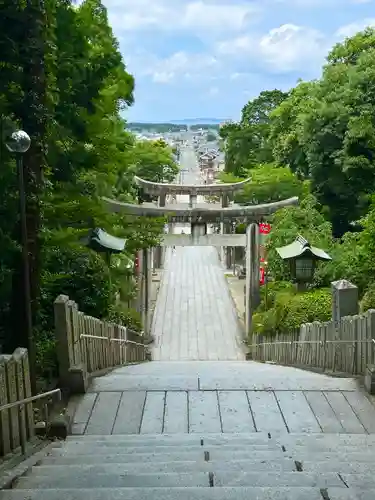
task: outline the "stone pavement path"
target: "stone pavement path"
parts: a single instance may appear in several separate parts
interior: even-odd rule
[[[153,332],[156,337],[153,354],[154,361],[117,368],[107,375],[93,379],[89,390],[79,402],[74,418],[72,430],[74,434],[178,434],[195,433],[202,438],[206,433],[245,433],[262,432],[273,434],[303,433],[317,436],[325,433],[352,434],[375,434],[375,408],[358,388],[356,379],[336,378],[288,367],[244,361],[239,341],[240,334],[228,288],[216,249],[187,247],[168,252],[154,317]]]
[[[242,361],[210,362],[155,362],[119,368],[107,375],[94,379],[92,386],[81,402],[74,416],[73,434],[144,434],[227,433],[241,433],[268,432],[273,434],[310,433],[375,434],[375,409],[363,393],[358,391],[356,381],[352,379],[334,378],[293,368]]]
[[[238,326],[236,314],[216,249],[212,247],[181,247],[167,252],[162,282],[159,291],[154,317],[152,333],[155,339],[152,355],[154,360],[234,360],[245,359],[241,346],[241,333]]]
[[[167,249],[162,282],[160,287],[153,319],[152,332],[155,342],[152,352],[153,360],[169,361],[174,360],[244,360],[244,352],[241,346],[241,334],[233,304],[217,251],[214,247],[176,247],[175,250]],[[181,154],[181,164],[186,170],[182,181],[187,184],[199,184],[200,180],[195,153],[188,147]],[[177,197],[179,203],[188,203],[189,197],[182,195]],[[184,231],[190,234],[190,226]]]

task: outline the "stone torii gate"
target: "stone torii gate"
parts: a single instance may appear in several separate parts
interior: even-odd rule
[[[213,213],[210,217],[202,216],[202,225],[198,230],[198,221],[191,221],[189,218],[189,213],[181,212],[183,209],[194,210],[199,208],[207,210],[207,206],[197,204],[198,196],[219,196],[221,208],[228,208],[230,204],[230,198],[235,192],[241,190],[246,183],[250,182],[250,177],[238,183],[222,183],[206,185],[204,184],[191,184],[159,183],[151,182],[135,176],[135,181],[139,188],[145,193],[153,197],[158,199],[158,207],[166,207],[167,196],[171,195],[175,200],[177,195],[182,195],[189,196],[189,202],[186,207],[182,204],[172,206],[177,209],[174,222],[190,222],[195,225],[192,228],[192,234],[198,234],[197,231],[202,233],[207,234],[207,225],[203,227],[204,222],[213,222],[220,223],[220,231],[221,235],[230,233],[230,219],[221,220],[220,214],[216,214],[216,221]],[[226,263],[229,268],[230,246],[234,247],[235,245],[230,245],[230,241],[224,238],[221,245],[215,244],[201,243],[205,240],[195,241],[194,245],[205,244],[211,246],[220,246],[220,256],[223,263],[226,255]],[[180,238],[179,242],[170,236],[166,237],[164,246],[186,246],[191,244],[191,238]],[[163,255],[160,246],[156,251],[156,267],[161,267],[163,262]],[[245,246],[243,243],[236,246]],[[219,242],[221,239],[215,239]]]
[[[295,197],[272,203],[249,206],[229,205],[229,195],[242,188],[250,179],[238,183],[228,184],[195,185],[179,184],[165,184],[152,182],[136,177],[135,181],[144,192],[158,198],[158,204],[152,203],[143,203],[139,205],[126,203],[111,199],[103,198],[111,212],[121,212],[136,216],[159,217],[165,217],[170,225],[174,223],[191,223],[191,234],[167,234],[163,236],[162,247],[183,246],[212,246],[221,248],[226,247],[245,247],[246,251],[245,310],[245,322],[247,335],[251,330],[251,322],[252,312],[259,304],[260,297],[259,268],[259,223],[263,222],[271,215],[281,208],[298,204],[298,198]],[[247,224],[246,234],[227,234],[227,228],[234,221],[241,221]],[[166,199],[169,194],[189,195],[189,204],[180,204],[166,205]],[[222,204],[197,204],[197,195],[210,196],[220,196]],[[220,224],[221,234],[208,234],[208,225]],[[152,256],[148,255],[145,260],[151,265]],[[160,266],[162,258],[160,254],[156,256]],[[161,251],[152,249],[153,254]]]

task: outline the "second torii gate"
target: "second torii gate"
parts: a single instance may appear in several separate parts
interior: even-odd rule
[[[249,178],[239,183],[231,184],[194,185],[153,183],[137,177],[136,182],[144,191],[153,196],[158,196],[158,206],[151,203],[145,203],[138,205],[120,202],[112,199],[103,198],[109,209],[114,212],[123,212],[129,215],[153,217],[165,217],[170,224],[177,223],[191,223],[191,234],[165,234],[159,250],[153,249],[160,267],[162,260],[161,247],[182,246],[214,246],[219,248],[240,246],[246,249],[245,309],[246,313],[245,323],[247,332],[251,332],[251,313],[259,304],[259,224],[278,210],[285,207],[298,204],[298,198],[295,197],[272,203],[248,206],[229,205],[229,195],[242,187],[251,180]],[[246,234],[224,234],[225,227],[235,220],[247,223]],[[189,202],[188,206],[176,204],[166,206],[166,198],[168,194],[180,194],[189,195]],[[218,194],[221,198],[221,206],[197,204],[197,195],[212,196]],[[208,234],[208,225],[220,223],[221,234]]]

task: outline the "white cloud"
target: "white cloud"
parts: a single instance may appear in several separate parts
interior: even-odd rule
[[[343,38],[350,37],[356,34],[357,32],[362,31],[367,27],[372,26],[370,27],[375,27],[375,18],[366,18],[366,19],[346,25],[343,26],[337,30],[335,35],[340,38]]]
[[[279,28],[273,29],[259,41],[259,46],[261,53],[269,64],[277,70],[286,71],[296,70],[301,68],[301,64],[306,65],[307,60],[312,66],[319,60],[325,52],[325,48],[324,38],[321,33],[315,30],[291,24],[284,24]]]
[[[361,21],[344,26],[328,36],[314,29],[289,23],[274,28],[263,34],[248,32],[220,42],[212,39],[206,53],[195,53],[187,51],[177,51],[167,58],[161,58],[147,52],[138,50],[132,52],[126,59],[130,71],[134,72],[136,77],[148,76],[154,83],[165,84],[170,84],[206,82],[223,79],[227,81],[248,81],[248,70],[255,66],[264,70],[271,74],[280,73],[300,72],[306,77],[313,77],[318,74],[326,56],[334,43],[362,29],[368,25],[375,25],[375,18],[368,18]],[[199,11],[194,7],[189,15],[199,17]],[[196,3],[188,5],[199,5]]]
[[[174,78],[175,77],[175,73],[173,72],[161,72],[155,71],[152,76],[153,81],[156,83],[167,83],[171,82]]]
[[[351,5],[362,4],[367,4],[372,2],[375,0],[269,0],[269,4],[279,4],[284,5],[288,7],[306,8],[314,8],[321,7],[325,8],[338,6],[342,8],[346,8]]]
[[[214,32],[239,31],[248,25],[259,12],[259,7],[244,0],[235,2],[227,0],[194,0],[190,1],[180,0],[106,0],[105,4],[109,12],[109,20],[115,31],[127,32],[148,29],[156,29],[160,31],[175,31],[185,30],[191,33],[201,33],[207,30]]]
[[[130,69],[134,69],[131,63],[134,62],[136,73],[140,76],[150,76],[154,82],[161,83],[172,83],[177,82],[182,79],[190,80],[201,80],[208,76],[219,68],[220,64],[216,58],[209,54],[194,54],[182,51],[179,51],[164,59],[159,59],[154,56],[150,57],[147,53],[139,53],[129,65]]]
[[[198,27],[225,31],[227,30],[238,31],[244,28],[255,13],[255,9],[249,4],[240,4],[230,3],[226,4],[212,3],[212,4],[201,1],[197,1],[187,4],[183,21],[183,25],[190,30]]]
[[[210,87],[208,91],[208,95],[211,97],[216,96],[219,92],[219,88],[217,87]]]
[[[284,24],[279,27],[270,30],[267,34],[258,36],[252,35],[245,35],[219,43],[217,49],[220,54],[242,58],[251,56],[271,69],[278,72],[287,72],[297,70],[305,66],[308,60],[310,65],[314,65],[322,59],[327,49],[326,42],[324,36],[316,30],[292,24]]]

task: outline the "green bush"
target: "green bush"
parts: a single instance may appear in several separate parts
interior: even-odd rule
[[[53,303],[58,295],[63,294],[68,296],[78,304],[80,310],[89,315],[100,318],[107,316],[112,298],[107,265],[102,257],[93,251],[83,247],[69,246],[63,248],[53,247],[48,249],[44,258],[44,267],[42,275],[41,304],[41,325],[47,330],[53,330]]]
[[[36,372],[39,378],[48,381],[58,376],[57,363],[56,342],[54,332],[44,330],[35,332],[36,362]]]
[[[284,281],[270,281],[267,285],[260,288],[261,298],[261,303],[259,307],[258,306],[258,311],[264,311],[274,307],[277,296],[281,301],[281,297],[286,293],[288,297],[296,293],[295,287],[292,282]]]
[[[39,377],[48,380],[57,375],[57,364],[54,325],[54,316],[53,305],[57,296],[62,294],[77,302],[79,309],[90,315],[101,318],[106,316],[109,312],[112,295],[109,282],[108,267],[100,255],[84,247],[76,246],[69,246],[65,247],[46,247],[43,257],[43,268],[41,278],[40,306],[38,327],[34,332],[37,359],[36,364],[37,373]]]
[[[360,303],[360,308],[361,312],[365,312],[369,309],[375,309],[375,282],[372,282],[368,287],[365,292]]]
[[[110,306],[109,312],[105,319],[115,324],[126,326],[135,331],[140,332],[142,329],[142,319],[140,313],[132,308],[127,308],[120,304]]]
[[[331,317],[331,293],[329,289],[318,289],[309,291],[302,293],[296,293],[292,284],[288,287],[285,283],[275,283],[274,288],[271,292],[269,306],[266,311],[264,300],[253,317],[253,332],[268,336],[274,335],[278,333],[292,333],[304,323],[316,321],[328,321]]]

